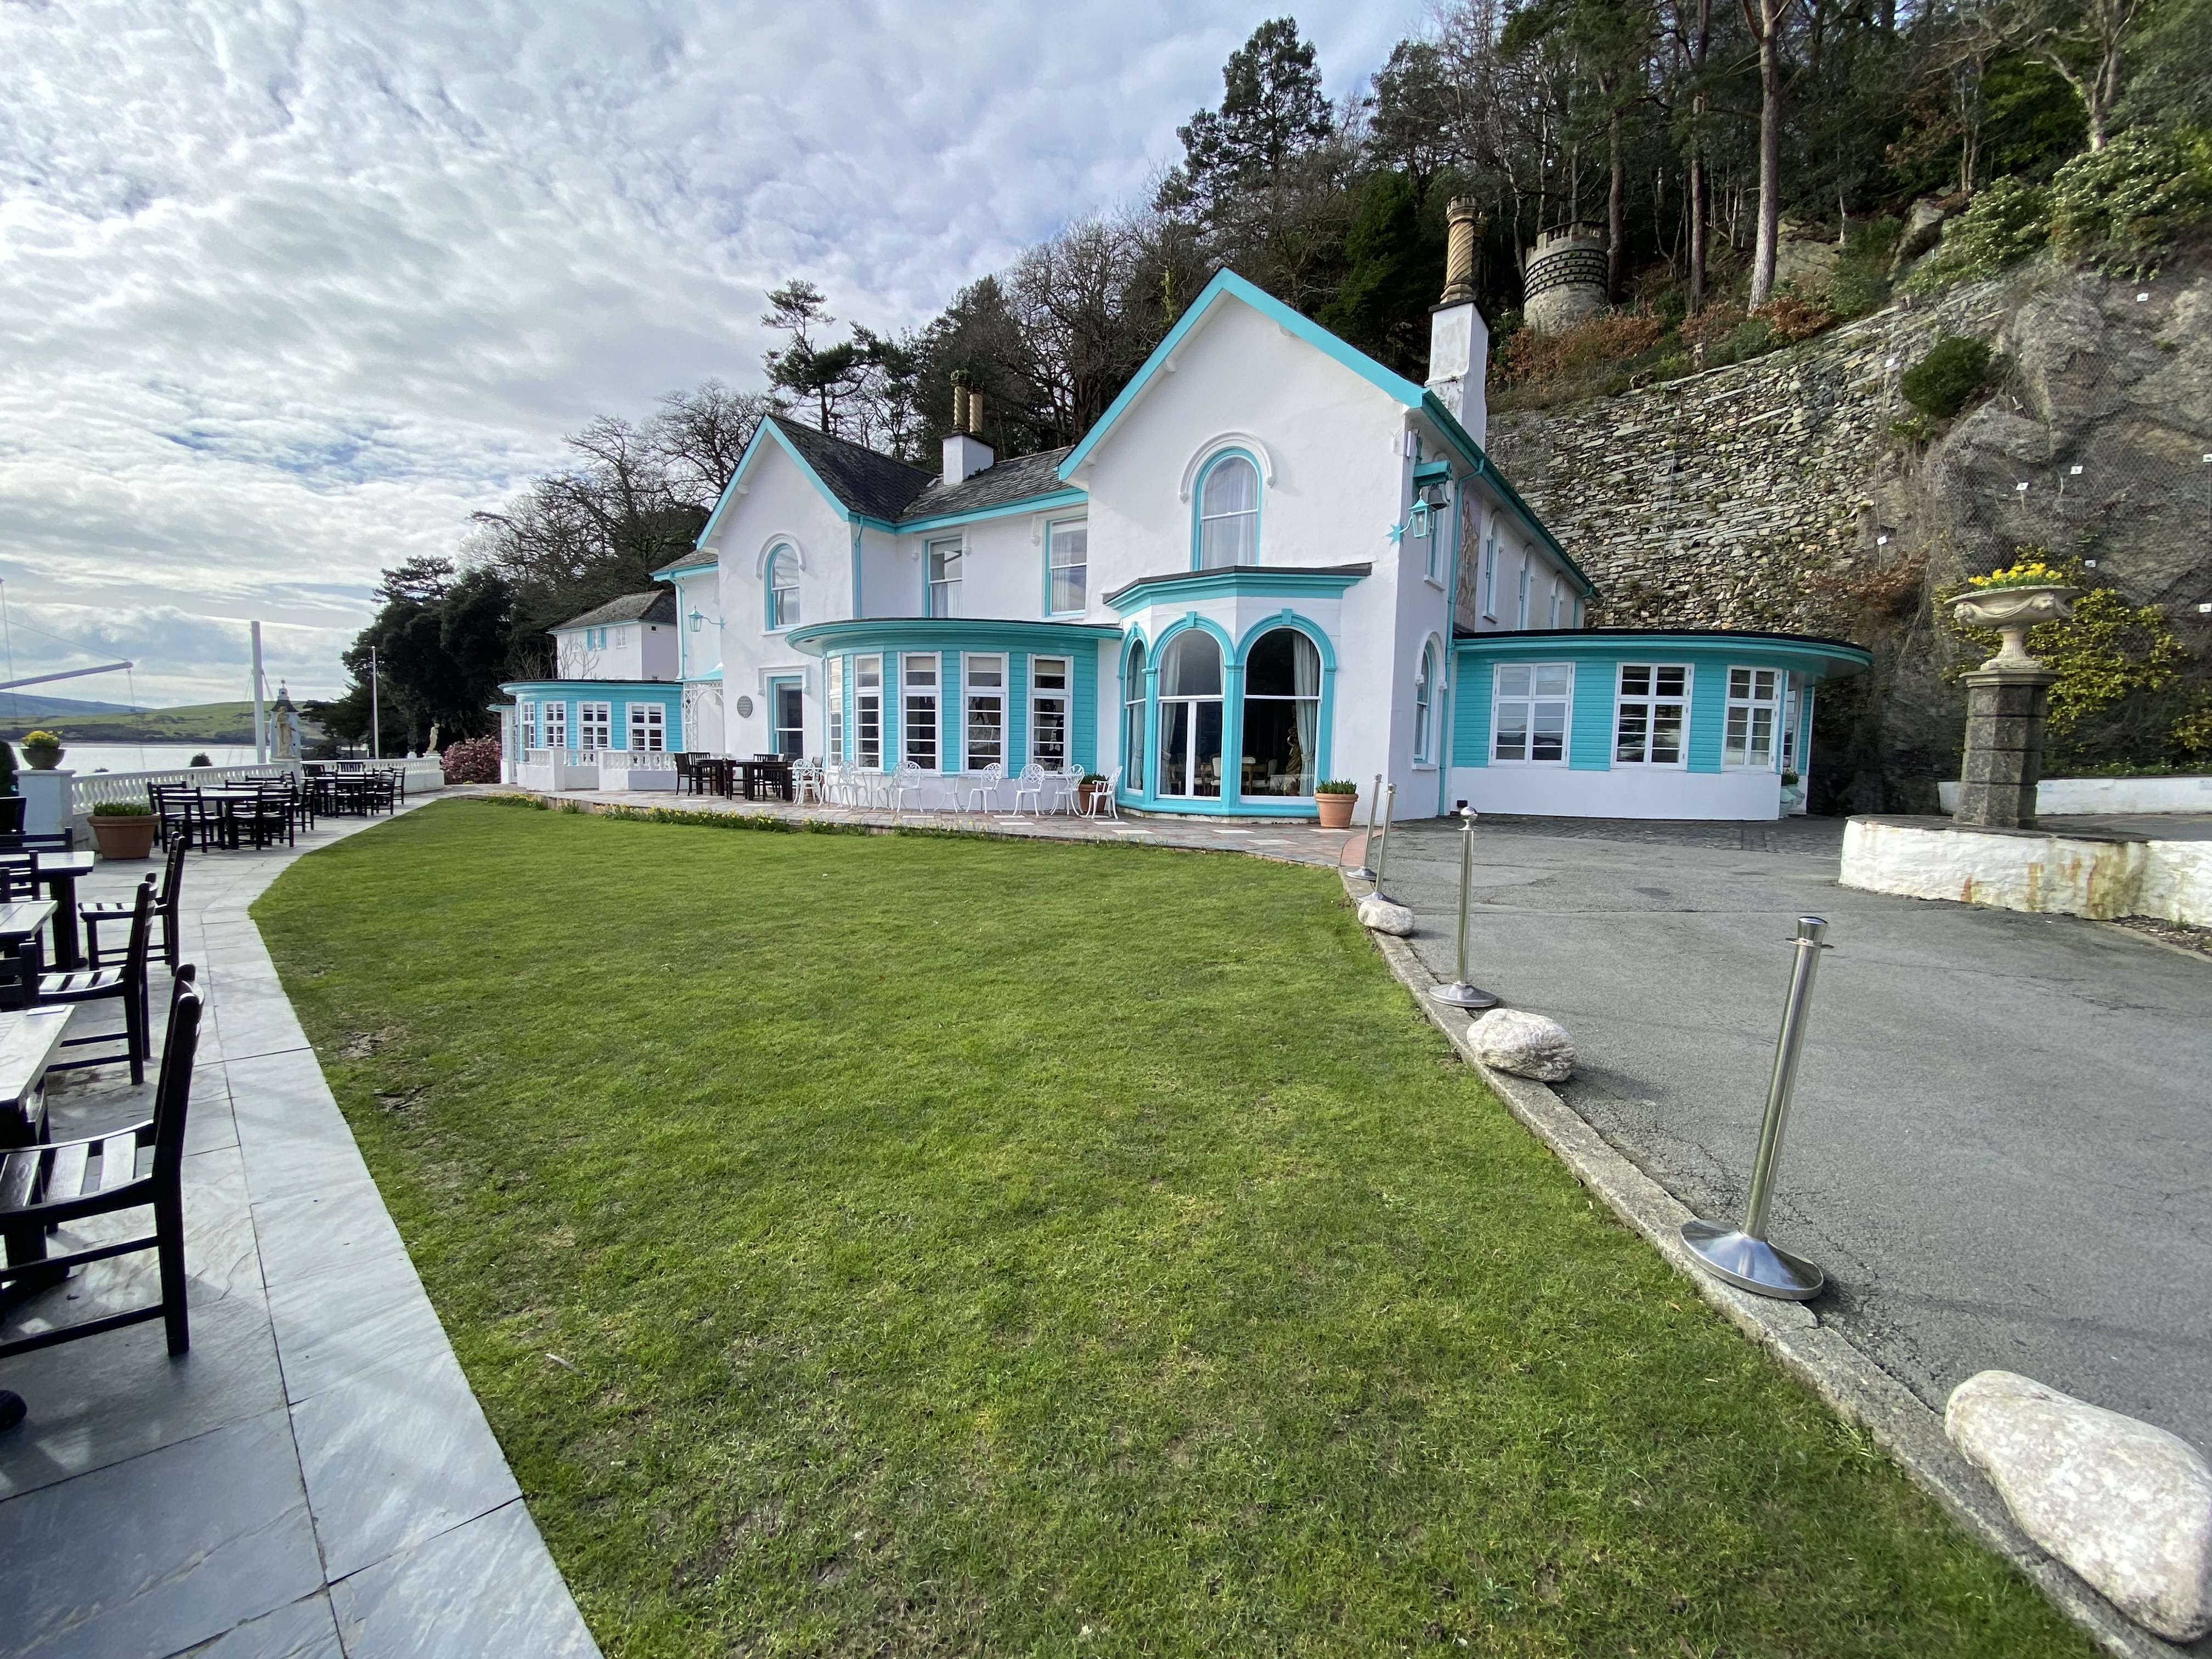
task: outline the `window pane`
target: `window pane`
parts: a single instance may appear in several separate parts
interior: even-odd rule
[[[1198,797],[1218,798],[1221,793],[1220,775],[1223,732],[1223,707],[1218,701],[1195,702],[1195,731],[1193,761],[1194,785],[1192,793]]]
[[[1751,696],[1752,672],[1748,669],[1733,668],[1729,670],[1729,697],[1735,699],[1744,699]]]
[[[1003,685],[1004,659],[995,656],[969,656],[965,662],[968,684],[975,688],[1000,688]]]
[[[1494,759],[1523,761],[1528,757],[1528,730],[1529,707],[1525,701],[1500,702],[1498,708],[1496,744]]]
[[[935,770],[938,760],[937,697],[932,695],[908,695],[904,706],[904,758],[926,770]]]
[[[1680,762],[1684,712],[1682,704],[1660,702],[1652,704],[1651,722],[1651,763],[1656,764],[1675,764]]]
[[[1649,696],[1650,669],[1644,665],[1624,665],[1621,670],[1621,694],[1627,696]]]
[[[1659,666],[1653,671],[1656,678],[1656,696],[1666,697],[1680,697],[1685,692],[1687,670],[1681,666]]]
[[[1762,702],[1772,701],[1775,694],[1776,672],[1762,670],[1755,673],[1755,696]]]
[[[972,696],[968,699],[966,763],[970,769],[978,769],[994,763],[1004,763],[1002,698],[994,695]]]
[[[1159,695],[1164,698],[1192,696],[1218,696],[1222,692],[1222,659],[1219,647],[1211,635],[1194,627],[1177,635],[1169,647],[1161,667]]]
[[[1255,511],[1258,503],[1256,471],[1249,461],[1239,456],[1228,456],[1215,463],[1208,471],[1204,485],[1202,512],[1209,517]]]
[[[938,659],[933,654],[908,656],[903,659],[906,684],[909,687],[934,687],[937,684]]]
[[[1063,690],[1066,688],[1067,660],[1064,659],[1038,658],[1033,661],[1033,683],[1037,690]]]
[[[1247,656],[1245,682],[1247,696],[1318,696],[1321,659],[1317,648],[1300,629],[1285,628],[1270,630],[1254,643]]]
[[[1538,696],[1565,696],[1571,692],[1572,679],[1572,669],[1569,665],[1540,665],[1534,671],[1534,691]]]
[[[1644,762],[1648,727],[1648,704],[1629,703],[1620,707],[1615,761],[1632,763]]]
[[[881,658],[874,656],[862,656],[855,659],[856,686],[860,688],[873,688],[880,685]]]
[[[1564,752],[1566,712],[1565,704],[1554,702],[1540,702],[1534,706],[1533,737],[1531,758],[1537,761],[1555,762],[1562,759]]]
[[[1501,666],[1498,672],[1498,693],[1502,697],[1526,697],[1530,695],[1533,671],[1526,666]]]
[[[1738,705],[1728,708],[1725,732],[1723,764],[1741,766],[1745,763],[1749,710],[1747,707]]]
[[[1748,761],[1754,765],[1764,766],[1771,763],[1771,753],[1773,714],[1770,707],[1759,707],[1753,710]]]
[[[1050,573],[1048,606],[1054,611],[1081,611],[1086,606],[1087,524],[1079,523],[1056,525],[1052,529],[1048,560]]]
[[[1066,710],[1065,698],[1039,697],[1032,704],[1031,757],[1042,765],[1056,768],[1065,765],[1066,756]]]

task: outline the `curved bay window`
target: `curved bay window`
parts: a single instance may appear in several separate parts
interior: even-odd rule
[[[1322,660],[1313,641],[1297,629],[1273,628],[1254,642],[1246,656],[1242,721],[1240,789],[1246,797],[1306,797],[1314,794]],[[1187,634],[1176,645],[1201,636]]]
[[[1129,793],[1141,794],[1145,788],[1146,770],[1146,652],[1140,639],[1129,650],[1123,684],[1123,739],[1122,743],[1123,789]]]
[[[1159,674],[1159,775],[1157,793],[1162,797],[1220,798],[1223,729],[1223,657],[1218,643],[1206,632],[1193,627],[1176,636],[1162,655]]]
[[[1199,491],[1198,520],[1199,568],[1209,569],[1255,564],[1258,561],[1260,501],[1258,471],[1251,459],[1240,453],[1229,453],[1214,460],[1205,472]]]

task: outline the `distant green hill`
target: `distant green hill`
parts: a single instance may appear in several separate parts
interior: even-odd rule
[[[252,742],[252,704],[248,701],[236,701],[130,713],[51,718],[43,721],[0,721],[0,736],[16,742],[27,730],[44,729],[55,731],[65,743],[183,743],[246,744]]]

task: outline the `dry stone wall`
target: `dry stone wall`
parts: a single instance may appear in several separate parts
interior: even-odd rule
[[[2095,576],[2138,604],[2161,604],[2200,653],[2211,636],[2212,518],[2212,258],[2199,252],[2145,282],[2117,282],[2047,262],[1929,301],[1902,304],[1763,358],[1605,398],[1493,416],[1487,438],[1493,456],[1599,587],[1598,625],[1747,628],[1840,635],[1875,650],[1875,672],[1835,690],[1823,729],[1829,764],[1814,766],[1815,806],[1861,811],[1935,811],[1935,781],[1954,776],[1964,697],[1944,677],[1951,646],[1933,624],[1932,590],[2003,562],[2018,544],[2094,559]],[[2003,368],[1994,394],[1924,441],[1899,436],[1892,424],[1913,416],[1899,381],[1937,339],[1963,334],[1990,341]]]

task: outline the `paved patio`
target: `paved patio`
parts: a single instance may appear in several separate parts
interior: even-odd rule
[[[25,1397],[28,1419],[0,1437],[0,1656],[153,1659],[188,1652],[213,1659],[593,1655],[598,1651],[528,1513],[246,911],[293,857],[375,824],[328,819],[295,851],[197,854],[187,863],[184,953],[210,992],[184,1162],[193,1343],[187,1357],[169,1360],[159,1322],[0,1361],[0,1384]],[[96,1264],[9,1316],[8,1334],[153,1299],[153,1264],[142,1256]],[[149,1111],[152,1084],[134,1091],[119,1066],[74,1074],[50,1094],[57,1138],[129,1123]],[[123,896],[152,866],[101,866],[82,896]],[[155,1007],[165,1005],[169,975],[156,970]]]

